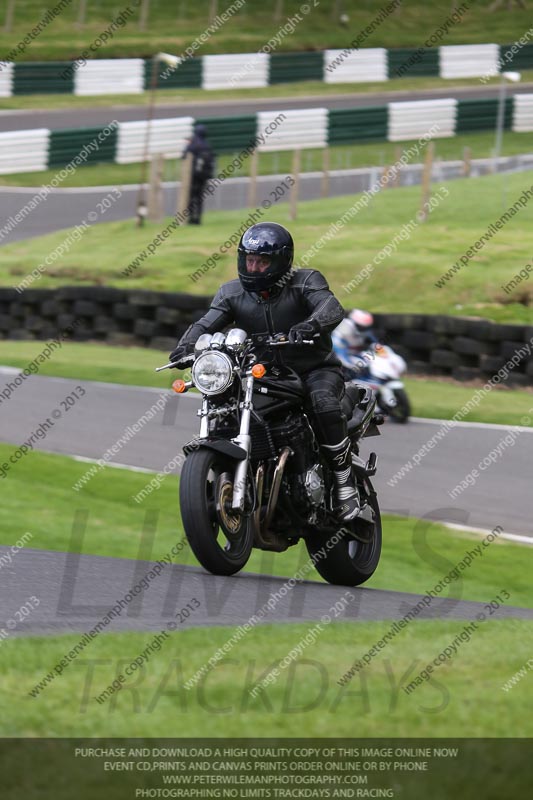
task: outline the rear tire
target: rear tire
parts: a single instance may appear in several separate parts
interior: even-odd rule
[[[223,474],[228,472],[232,473],[232,465],[228,471],[228,462],[223,462],[220,455],[210,449],[200,449],[188,454],[183,468],[180,481],[180,502],[181,514],[186,536],[193,551],[200,564],[211,573],[219,575],[232,575],[244,567],[248,560],[253,546],[253,530],[251,516],[241,517],[235,513],[232,517],[237,529],[229,533],[221,526],[220,505],[224,506],[228,515],[227,498],[225,504],[219,490],[220,479]]]
[[[356,520],[346,524],[344,536],[331,547],[325,556],[321,556],[321,551],[329,539],[319,534],[314,534],[305,540],[309,555],[315,562],[315,567],[323,579],[332,585],[358,586],[366,582],[374,573],[380,560],[382,541],[382,530],[380,513],[376,495],[370,493],[368,502],[374,512],[375,519],[373,525],[361,523]]]

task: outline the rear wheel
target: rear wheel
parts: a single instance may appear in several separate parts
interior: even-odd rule
[[[317,533],[306,539],[307,549],[321,577],[329,583],[336,585],[357,586],[367,581],[374,573],[378,565],[381,553],[382,541],[382,533],[380,512],[376,495],[371,491],[367,493],[364,488],[360,486],[362,501],[366,499],[373,513],[373,522],[369,523],[359,519],[347,524],[332,536],[326,537]],[[322,553],[325,546],[326,554]]]
[[[180,481],[180,500],[181,514],[186,535],[192,550],[202,566],[211,573],[221,575],[230,575],[239,571],[247,562],[251,552],[253,543],[253,532],[251,516],[245,516],[231,510],[231,503],[233,488],[233,467],[228,472],[228,463],[223,463],[220,455],[209,449],[200,449],[189,454],[183,468]]]

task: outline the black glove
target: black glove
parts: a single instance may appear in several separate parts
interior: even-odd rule
[[[301,345],[305,339],[312,339],[313,337],[318,331],[320,327],[316,321],[312,319],[308,319],[294,325],[289,332],[289,343],[292,344]]]
[[[186,345],[182,345],[178,344],[176,348],[170,353],[169,357],[169,361],[175,362],[177,368],[182,368],[182,362],[189,354],[190,348]]]

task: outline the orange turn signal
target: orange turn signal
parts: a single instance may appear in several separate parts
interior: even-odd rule
[[[255,364],[252,368],[251,372],[254,378],[261,378],[265,375],[266,371],[265,365],[261,364]]]
[[[172,388],[174,392],[178,393],[182,393],[186,391],[186,385],[185,381],[181,379],[176,379],[172,384]]]

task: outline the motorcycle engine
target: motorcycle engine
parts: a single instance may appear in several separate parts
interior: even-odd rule
[[[308,469],[305,474],[297,476],[303,487],[307,501],[312,507],[317,507],[323,504],[325,499],[325,487],[323,469],[320,464],[315,464],[312,468]]]

